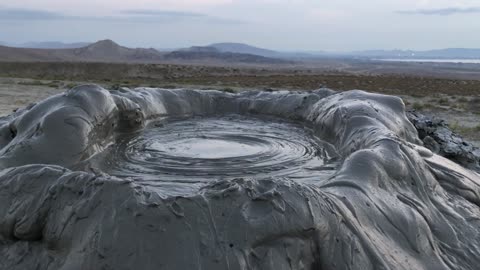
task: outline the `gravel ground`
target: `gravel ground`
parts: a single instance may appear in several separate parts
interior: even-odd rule
[[[37,81],[22,79],[0,78],[0,116],[9,115],[13,110],[27,106],[31,103],[40,101],[52,95],[60,93],[66,89],[53,88],[49,86],[45,85],[31,85]]]

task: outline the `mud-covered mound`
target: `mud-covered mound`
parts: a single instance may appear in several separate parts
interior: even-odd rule
[[[78,87],[0,119],[0,269],[476,269],[480,262],[479,233],[480,175],[433,153],[422,146],[415,129],[405,116],[404,105],[399,98],[356,91],[337,93],[326,89],[310,92],[248,92],[233,94],[211,91],[148,89],[108,91],[95,86]]]

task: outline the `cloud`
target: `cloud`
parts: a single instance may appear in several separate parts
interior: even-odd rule
[[[244,21],[223,18],[200,13],[180,11],[154,10],[132,9],[134,10],[125,10],[120,13],[123,15],[128,15],[123,18],[134,21],[153,22],[163,22],[188,21],[193,22],[216,23],[229,24],[244,24]]]
[[[120,13],[131,15],[150,16],[171,17],[191,17],[195,18],[202,17],[207,17],[207,15],[199,13],[190,12],[176,11],[151,10],[133,9],[135,10],[125,10]]]
[[[446,16],[458,14],[469,14],[480,13],[480,7],[461,8],[457,8],[453,7],[452,8],[434,9],[422,9],[414,10],[398,11],[397,13],[401,14],[414,15],[437,15]]]
[[[53,12],[41,10],[27,9],[0,9],[0,20],[52,20],[65,19],[65,16],[61,14]]]
[[[121,11],[115,14],[107,16],[76,16],[44,10],[9,8],[4,9],[0,8],[0,21],[63,21],[67,20],[84,21],[122,22],[139,23],[174,23],[179,22],[210,23],[233,24],[243,24],[246,22],[237,20],[223,18],[200,13],[181,11],[152,10],[134,9]]]

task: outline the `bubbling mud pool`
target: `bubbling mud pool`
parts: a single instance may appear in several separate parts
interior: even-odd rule
[[[153,180],[183,182],[201,182],[242,177],[286,177],[299,180],[313,180],[329,174],[333,171],[332,164],[327,165],[334,155],[333,148],[313,135],[311,130],[300,125],[273,118],[232,115],[212,117],[196,117],[185,119],[168,119],[152,122],[143,132],[121,136],[117,142],[98,158],[101,170],[111,175],[151,181]]]

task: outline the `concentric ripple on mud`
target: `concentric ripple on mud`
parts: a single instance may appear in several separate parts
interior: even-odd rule
[[[145,179],[149,180],[199,182],[228,178],[243,177],[261,177],[280,176],[303,179],[311,178],[319,174],[324,174],[330,169],[324,162],[332,156],[325,143],[313,136],[309,130],[294,124],[270,119],[264,119],[234,115],[222,116],[224,117],[195,118],[153,123],[142,132],[122,138],[106,154],[102,170],[112,175]]]

